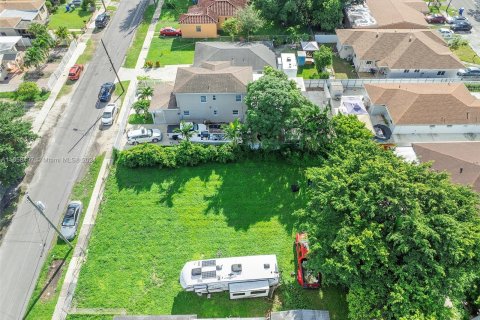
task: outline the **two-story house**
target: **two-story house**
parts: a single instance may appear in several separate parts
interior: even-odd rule
[[[31,23],[47,24],[48,20],[48,11],[45,4],[45,0],[16,0],[14,1],[0,1],[0,36],[17,36],[28,37],[30,36],[27,31]]]
[[[404,83],[400,84],[364,84],[366,92],[365,103],[368,107],[369,114],[374,118],[381,118],[390,128],[394,135],[433,134],[437,134],[437,140],[441,140],[444,134],[455,134],[480,133],[480,100],[473,96],[463,83]]]
[[[174,84],[161,84],[155,87],[150,109],[156,124],[177,124],[182,120],[186,121],[224,123],[232,122],[236,119],[245,120],[246,106],[244,100],[247,90],[247,84],[253,80],[252,66],[232,66],[230,61],[208,61],[197,67],[186,67],[178,68]]]
[[[246,0],[199,0],[197,4],[189,7],[188,12],[179,16],[179,21],[182,32],[182,37],[187,38],[208,38],[217,37],[218,30],[222,29],[223,22],[228,19],[234,16],[238,10],[246,6],[247,2]]]
[[[460,60],[451,52],[448,46],[438,33],[428,30],[377,29],[338,29],[336,33],[338,38],[337,49],[341,58],[353,61],[355,68],[357,72],[374,72],[378,77],[393,78],[455,78],[459,69],[464,67]]]

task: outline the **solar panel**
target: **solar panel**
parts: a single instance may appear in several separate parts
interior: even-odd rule
[[[205,271],[207,272],[202,272],[202,279],[205,279],[216,278],[216,271]]]
[[[216,264],[216,260],[205,260],[203,261],[202,262],[202,267],[204,267],[215,266]]]

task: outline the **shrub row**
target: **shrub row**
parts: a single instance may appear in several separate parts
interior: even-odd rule
[[[231,144],[226,144],[218,146],[195,144],[184,141],[177,146],[160,146],[153,144],[144,144],[136,146],[130,149],[119,152],[118,157],[118,163],[130,168],[147,167],[174,168],[184,166],[195,166],[204,163],[212,162],[225,163],[235,161],[239,150]]]

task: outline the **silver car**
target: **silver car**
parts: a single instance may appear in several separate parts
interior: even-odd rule
[[[61,234],[69,241],[75,238],[81,214],[83,209],[83,204],[79,201],[71,201],[68,205],[64,218],[62,222],[61,230]]]
[[[108,126],[113,124],[117,110],[117,107],[115,103],[110,103],[105,107],[101,120],[101,122],[103,126]]]
[[[128,131],[127,134],[127,142],[130,144],[135,145],[140,143],[144,143],[151,142],[155,143],[162,140],[162,134],[160,130],[156,129],[148,129],[141,127],[141,128],[133,130]]]

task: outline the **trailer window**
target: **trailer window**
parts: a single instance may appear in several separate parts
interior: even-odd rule
[[[245,295],[245,293],[232,293],[232,296],[241,296]]]
[[[254,291],[251,291],[251,295],[264,294],[268,291],[265,290],[258,290]]]

